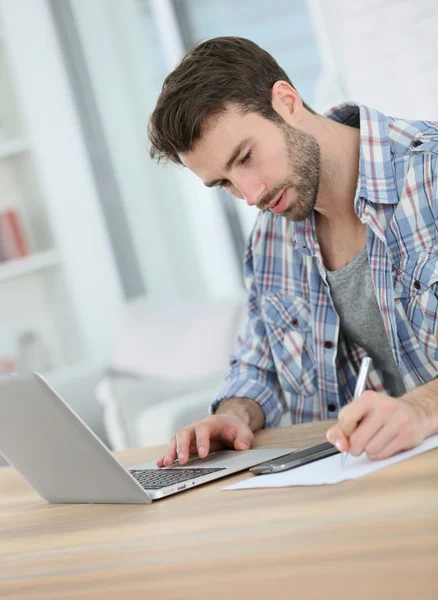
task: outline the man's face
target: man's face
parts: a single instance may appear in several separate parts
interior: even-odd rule
[[[234,108],[230,108],[209,124],[201,139],[192,151],[181,156],[182,163],[196,174],[209,187],[219,185],[235,196],[243,199],[251,206],[255,205],[262,210],[269,209],[293,221],[300,221],[309,217],[315,205],[318,193],[320,170],[320,147],[313,135],[286,123],[277,124],[256,113],[243,114]]]

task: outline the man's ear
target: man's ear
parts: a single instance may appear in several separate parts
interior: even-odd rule
[[[290,84],[282,80],[278,80],[273,86],[271,90],[271,99],[273,107],[283,118],[287,122],[291,124],[297,123],[302,119],[304,109],[302,99],[296,90]]]

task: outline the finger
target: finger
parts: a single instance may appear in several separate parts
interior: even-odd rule
[[[198,454],[198,451],[195,437],[194,436],[191,440],[189,448],[189,458]]]
[[[234,448],[241,451],[248,450],[251,446],[254,440],[254,434],[248,426],[244,425],[236,428],[234,443]]]
[[[373,412],[363,419],[359,423],[349,439],[350,446],[349,451],[353,456],[360,456],[370,442],[374,439],[376,435],[384,426],[381,414],[377,412]]]
[[[372,460],[382,460],[391,456],[403,450],[410,449],[411,445],[406,444],[401,435],[397,435],[375,455],[367,455]]]
[[[339,424],[332,427],[327,431],[326,436],[327,440],[331,443],[341,452],[345,451],[349,449],[349,439],[344,433],[342,429]]]
[[[174,462],[176,455],[176,440],[174,436],[170,441],[165,455],[160,459],[157,462],[157,466],[161,467],[168,466]]]
[[[340,426],[344,434],[348,437],[352,434],[358,424],[366,415],[370,413],[377,404],[378,394],[372,391],[366,391],[360,396],[356,398],[350,403],[342,408],[338,416]]]
[[[157,462],[157,466],[161,467],[166,466],[170,466],[174,461],[176,457],[176,440],[175,435],[170,441],[168,447],[166,455],[163,457]]]
[[[384,425],[369,442],[365,447],[365,451],[370,459],[375,459],[380,458],[382,452],[393,440],[399,436],[400,431],[397,423],[391,422]]]
[[[212,444],[213,440],[220,441],[221,446],[226,445],[237,450],[246,450],[250,448],[254,439],[254,435],[250,428],[239,419],[231,419],[225,415],[208,417],[206,420],[210,427],[210,445]]]
[[[176,437],[176,445],[177,457],[180,464],[184,464],[188,461],[190,453],[189,450],[191,443],[194,438],[194,427],[189,427],[191,428],[186,427],[177,432]]]
[[[208,455],[210,448],[210,440],[211,430],[209,425],[205,422],[201,422],[195,426],[196,447],[198,455],[202,458],[206,457]]]

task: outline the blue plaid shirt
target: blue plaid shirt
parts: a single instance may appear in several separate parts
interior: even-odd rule
[[[234,396],[251,398],[260,404],[266,416],[265,426],[277,426],[280,421],[296,423],[335,417],[342,406],[352,399],[359,366],[365,351],[350,341],[348,346],[340,334],[340,319],[333,305],[321,254],[315,233],[314,216],[297,224],[268,211],[259,214],[247,248],[244,267],[248,292],[248,314],[239,336],[235,353],[231,356],[230,370],[211,408],[213,413],[220,401]],[[407,391],[438,377],[438,122],[408,121],[386,116],[368,107],[345,104],[331,110],[327,116],[339,122],[360,127],[360,167],[354,209],[360,220],[367,225],[367,248],[373,284],[389,342]],[[366,387],[385,392],[381,373],[374,369],[370,374]]]

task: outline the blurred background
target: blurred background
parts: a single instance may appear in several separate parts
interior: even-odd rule
[[[438,8],[435,0],[355,0],[39,0],[0,0],[0,372],[39,371],[110,447],[116,449],[164,442],[180,425],[204,415],[224,375],[237,330],[245,312],[242,273],[243,251],[257,211],[219,191],[206,189],[193,174],[175,166],[158,166],[148,158],[147,124],[165,76],[195,42],[221,35],[236,35],[251,39],[275,56],[307,103],[320,113],[345,100],[361,102],[397,117],[437,120],[438,74],[435,41],[438,28]]]

